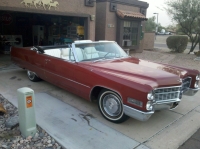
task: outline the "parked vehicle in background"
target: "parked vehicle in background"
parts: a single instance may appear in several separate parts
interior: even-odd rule
[[[166,35],[162,32],[157,32],[157,35]]]
[[[82,97],[90,101],[97,100],[99,109],[104,118],[112,122],[117,123],[123,122],[129,117],[131,117],[141,121],[146,121],[154,114],[156,110],[172,109],[176,108],[181,101],[182,95],[187,95],[192,96],[196,94],[200,88],[199,87],[200,73],[198,70],[188,69],[165,64],[155,63],[128,56],[120,46],[115,41],[103,41],[93,42],[88,40],[84,41],[76,41],[72,44],[43,47],[26,47],[22,48],[16,47],[12,47],[11,52],[11,60],[20,67],[27,70],[28,78],[32,81],[39,81],[40,78]]]
[[[171,35],[173,33],[169,32],[166,32],[163,34],[167,35]]]
[[[169,32],[157,32],[156,35],[171,35],[173,33]]]

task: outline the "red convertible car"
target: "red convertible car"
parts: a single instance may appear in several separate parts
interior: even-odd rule
[[[119,123],[124,121],[129,117],[142,121],[147,121],[156,110],[168,109],[171,110],[177,107],[183,95],[193,96],[199,89],[200,71],[195,70],[141,60],[127,55],[116,42],[110,41],[102,41],[94,42],[87,40],[75,41],[74,43],[66,45],[30,47],[19,48],[15,47],[11,48],[11,60],[20,67],[27,70],[28,78],[32,81],[44,80],[49,82],[91,101],[98,100],[98,106],[101,113],[106,119],[115,123]]]

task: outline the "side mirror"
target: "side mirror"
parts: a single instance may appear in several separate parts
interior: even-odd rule
[[[42,52],[41,51],[37,51],[38,54],[42,54]]]

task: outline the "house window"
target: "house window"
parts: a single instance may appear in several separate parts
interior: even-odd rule
[[[138,43],[138,33],[139,27],[138,29],[139,24],[138,22],[130,21],[124,21],[123,32],[123,39],[125,43],[126,46],[136,46]]]

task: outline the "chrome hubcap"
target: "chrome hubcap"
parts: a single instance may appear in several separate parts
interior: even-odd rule
[[[119,100],[115,95],[109,94],[110,95],[106,95],[103,99],[103,107],[107,114],[111,116],[118,116],[120,114],[121,110],[120,102]]]
[[[27,72],[30,79],[33,80],[35,76],[35,73],[33,72],[29,71]]]

